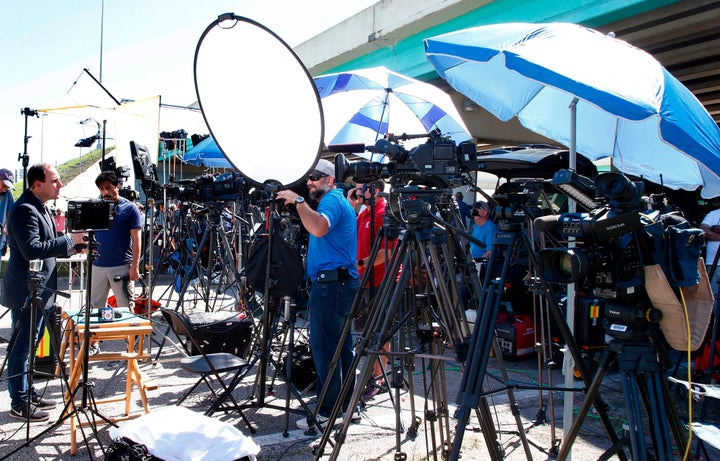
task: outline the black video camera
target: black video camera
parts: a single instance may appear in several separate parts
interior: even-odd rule
[[[199,202],[212,201],[228,201],[236,199],[245,186],[245,179],[238,173],[224,173],[216,177],[210,174],[203,174],[192,179],[175,181],[165,185],[168,198],[173,198],[182,201],[195,201]]]
[[[427,134],[394,136],[390,135],[376,143],[375,149],[388,157],[390,161],[386,163],[362,161],[364,160],[348,161],[342,153],[335,156],[335,168],[337,181],[343,181],[350,176],[357,182],[365,182],[392,177],[401,182],[428,180],[436,185],[439,183],[444,187],[460,186],[463,182],[462,173],[477,170],[477,153],[475,143],[467,141],[456,145],[449,137],[443,136],[437,129]],[[418,138],[428,138],[428,141],[408,151],[399,142]]]

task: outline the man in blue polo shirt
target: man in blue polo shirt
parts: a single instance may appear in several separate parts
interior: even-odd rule
[[[331,162],[321,159],[306,180],[310,198],[319,202],[316,212],[305,202],[304,198],[291,190],[284,190],[277,193],[277,200],[283,200],[285,204],[294,203],[302,223],[310,235],[306,264],[306,271],[312,285],[308,302],[310,317],[310,343],[317,374],[316,389],[321,390],[328,379],[330,383],[327,392],[317,411],[317,420],[321,425],[327,421],[337,400],[344,380],[355,380],[355,372],[351,367],[354,357],[351,334],[345,336],[340,357],[332,376],[328,376],[333,357],[352,307],[353,299],[358,286],[358,273],[355,266],[357,238],[356,217],[354,211],[340,189],[336,189],[334,166]],[[299,429],[308,430],[311,425],[305,418],[296,422]],[[352,391],[352,387],[344,401],[343,412],[347,410]],[[353,414],[353,421],[357,422],[358,414]]]
[[[97,249],[97,255],[93,261],[93,269],[91,285],[91,303],[96,311],[105,307],[109,290],[112,289],[118,307],[129,307],[131,299],[128,294],[132,293],[133,282],[139,279],[139,265],[141,253],[141,242],[142,222],[140,212],[134,203],[119,195],[120,186],[119,179],[114,171],[104,171],[97,177],[95,182],[103,199],[115,202],[115,213],[112,226],[109,230],[96,231],[95,236],[98,244]],[[98,342],[92,342],[89,352],[92,356],[99,352],[99,346]],[[115,281],[115,277],[122,277],[120,281]]]

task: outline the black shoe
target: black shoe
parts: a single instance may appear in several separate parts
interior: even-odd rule
[[[31,401],[34,407],[43,410],[48,410],[52,409],[56,407],[56,402],[51,400],[45,399],[37,395],[32,395]]]
[[[22,406],[17,408],[12,408],[9,413],[9,417],[20,420],[28,421],[27,405]],[[37,408],[33,408],[30,415],[29,420],[31,422],[41,422],[49,420],[49,413],[46,412]]]

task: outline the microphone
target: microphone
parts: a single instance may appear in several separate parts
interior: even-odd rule
[[[332,144],[327,146],[328,152],[339,153],[364,153],[366,146],[362,143],[350,143],[346,144]]]

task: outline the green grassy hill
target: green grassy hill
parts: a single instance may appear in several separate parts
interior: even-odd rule
[[[64,163],[57,166],[58,172],[63,184],[67,184],[84,171],[91,165],[100,160],[102,153],[101,149],[95,149],[78,158],[74,158]],[[23,180],[16,182],[13,197],[16,199],[23,193]],[[105,153],[106,157],[114,150],[115,146],[111,146],[107,148]]]

